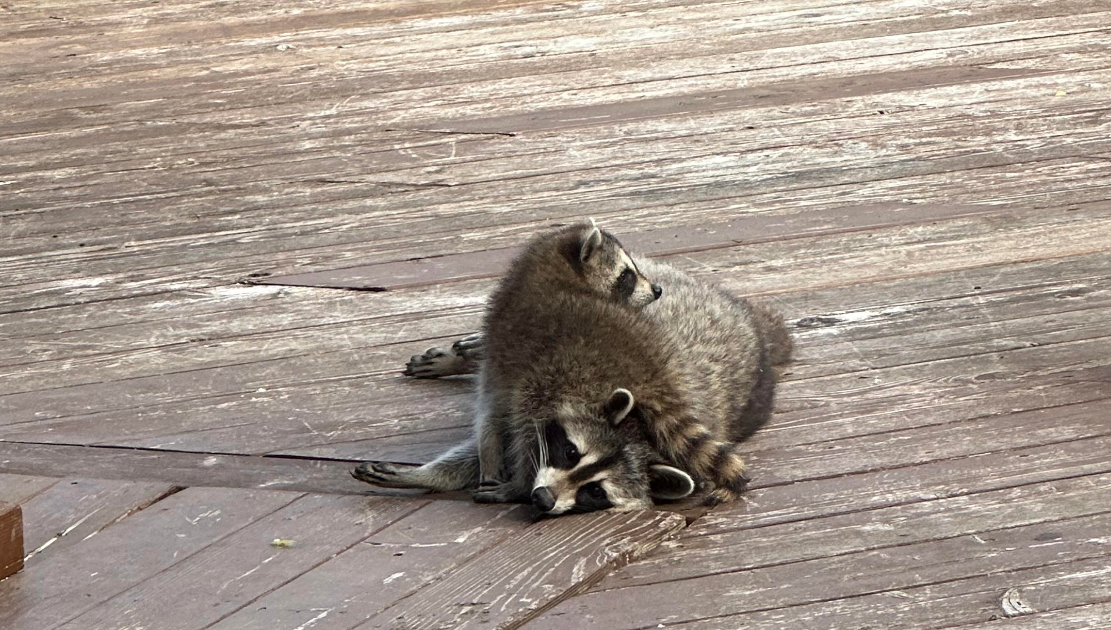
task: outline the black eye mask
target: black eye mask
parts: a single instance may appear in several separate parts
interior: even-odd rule
[[[547,465],[558,469],[567,470],[574,468],[579,462],[582,455],[569,439],[563,427],[556,421],[546,423],[544,437],[548,453]]]
[[[600,482],[590,482],[580,487],[577,492],[575,502],[572,511],[577,512],[585,512],[608,509],[614,505],[609,499],[605,491]]]
[[[630,267],[626,267],[619,276],[614,287],[614,292],[618,297],[625,298],[631,297],[635,290],[637,282],[637,273]]]

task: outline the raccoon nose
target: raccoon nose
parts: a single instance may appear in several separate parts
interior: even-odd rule
[[[662,287],[656,284],[652,284],[651,289],[655,299],[659,299],[661,296],[663,291]]]
[[[555,506],[556,500],[549,487],[540,487],[533,490],[531,497],[533,504],[542,512],[548,512]]]

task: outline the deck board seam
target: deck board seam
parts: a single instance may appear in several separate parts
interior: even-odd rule
[[[431,504],[431,500],[418,500],[416,506],[408,511],[401,510],[387,522],[369,532],[363,537],[343,548],[309,566],[300,572],[279,582],[260,592],[253,597],[241,603],[238,607],[228,611],[199,630],[205,630],[216,625],[266,596],[276,591],[313,570],[327,563],[337,556],[356,547],[388,527],[420,511]]]

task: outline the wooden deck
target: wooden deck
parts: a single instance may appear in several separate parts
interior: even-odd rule
[[[1041,630],[1111,627],[1111,1],[689,0],[289,0],[11,0],[0,6],[0,498],[23,507],[26,568],[0,583],[0,626],[6,630],[401,630],[463,628],[646,630],[937,628]],[[798,357],[782,385],[776,417],[747,447],[755,479],[745,501],[706,512],[599,513],[535,522],[526,506],[476,506],[462,496],[378,495],[346,475],[354,460],[424,461],[467,433],[469,381],[410,382],[399,374],[407,356],[477,329],[485,297],[512,249],[535,231],[590,215],[640,249],[783,310],[797,336]]]

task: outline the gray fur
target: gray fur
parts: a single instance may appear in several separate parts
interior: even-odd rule
[[[482,336],[467,338],[467,350],[485,358],[464,365],[480,371],[475,445],[464,446],[422,467],[387,479],[373,463],[360,479],[443,489],[483,480],[473,494],[476,501],[528,501],[533,491],[549,481],[559,501],[551,514],[577,508],[568,497],[585,484],[572,478],[602,457],[608,466],[599,480],[614,507],[629,509],[650,506],[649,495],[671,500],[692,491],[696,481],[718,484],[709,502],[733,499],[744,485],[743,464],[732,443],[748,437],[768,419],[774,402],[775,374],[772,365],[785,363],[791,353],[790,337],[777,314],[695,280],[675,268],[649,259],[629,258],[615,238],[590,224],[575,226],[534,239],[515,262],[492,297]],[[543,432],[554,421],[588,453],[573,470],[557,469],[550,465]],[[664,286],[663,298],[645,301],[643,291],[614,290],[614,278],[629,262],[637,268],[636,287]],[[608,423],[606,414],[620,408],[620,420]],[[451,370],[463,369],[464,362],[454,361]],[[630,396],[613,398],[621,390]],[[479,459],[477,480],[474,459]]]

